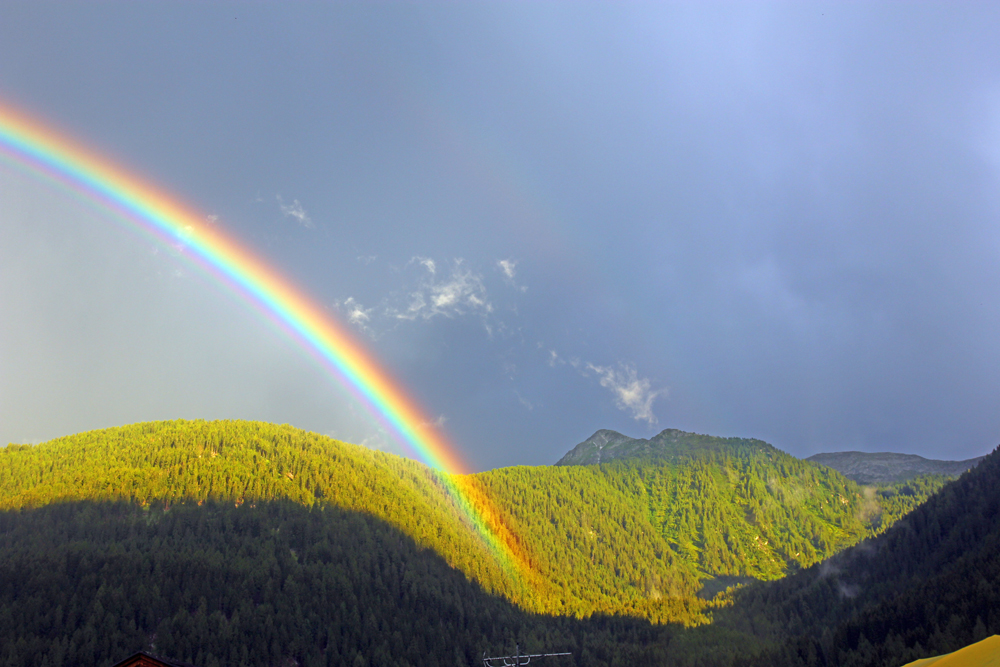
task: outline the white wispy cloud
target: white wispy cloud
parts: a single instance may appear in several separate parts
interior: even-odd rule
[[[516,269],[516,261],[507,259],[497,261],[497,264],[501,270],[508,279],[512,279],[515,277]]]
[[[647,378],[640,378],[634,366],[627,364],[620,364],[616,367],[606,366],[598,366],[591,363],[586,363],[585,370],[594,372],[597,376],[601,386],[610,390],[614,397],[616,406],[624,411],[631,413],[632,417],[638,421],[645,421],[651,425],[658,422],[652,408],[653,401],[659,396],[667,394],[665,389],[653,389],[651,381]]]
[[[295,198],[291,204],[285,204],[281,196],[277,195],[276,197],[281,211],[284,216],[293,218],[304,227],[312,229],[314,225],[311,219],[299,201]]]
[[[504,281],[509,285],[523,292],[527,291],[527,287],[523,285],[519,285],[515,280],[516,273],[517,261],[510,259],[503,259],[497,261],[496,265],[504,276]]]
[[[361,329],[370,333],[368,326],[372,316],[373,308],[365,308],[353,297],[349,297],[334,304],[336,308],[344,313],[349,323],[354,325]]]
[[[408,264],[418,264],[422,266],[432,275],[436,275],[436,264],[434,260],[429,258],[418,256],[414,256]]]
[[[448,277],[438,280],[436,263],[428,258],[415,258],[410,262],[415,262],[425,267],[430,275],[422,280],[416,289],[409,292],[409,303],[405,309],[388,309],[396,318],[409,320],[422,319],[426,320],[439,316],[451,318],[471,313],[485,315],[492,312],[493,307],[488,298],[482,276],[466,268],[462,260],[456,260]]]
[[[393,265],[380,258],[380,262],[400,280],[400,286],[375,301],[368,307],[362,306],[354,296],[333,303],[344,319],[374,338],[379,338],[388,331],[411,323],[420,323],[444,320],[472,319],[480,324],[489,339],[501,338],[506,340],[523,334],[519,328],[510,326],[505,317],[517,317],[518,311],[510,290],[506,290],[500,285],[501,279],[506,286],[512,284],[507,272],[493,271],[499,265],[490,261],[482,271],[460,258],[448,261],[418,255],[411,257],[401,265]],[[376,256],[356,256],[358,262],[365,265],[375,262]],[[511,261],[510,272],[514,271]]]

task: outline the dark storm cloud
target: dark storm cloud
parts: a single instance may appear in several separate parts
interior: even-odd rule
[[[662,427],[763,438],[796,455],[848,448],[907,451],[941,459],[982,455],[1000,439],[998,326],[1000,229],[1000,10],[989,4],[839,3],[590,3],[307,5],[286,6],[126,4],[94,7],[7,5],[0,9],[0,94],[51,118],[212,213],[362,334],[477,466],[550,462],[600,427],[646,437]],[[377,442],[384,434],[350,425],[340,392],[276,392],[264,410],[256,396],[231,410]],[[52,339],[69,360],[81,349],[116,358],[145,349],[110,350],[96,334]],[[52,290],[43,270],[25,298],[0,303],[17,314]],[[179,390],[157,394],[164,418],[190,406]],[[58,319],[37,309],[39,331],[53,332]],[[303,369],[287,376],[313,388],[319,381]],[[199,336],[192,332],[177,349],[199,350]],[[43,401],[23,409],[40,414],[53,408]],[[66,370],[66,386],[86,383]],[[255,358],[278,365],[274,350]]]

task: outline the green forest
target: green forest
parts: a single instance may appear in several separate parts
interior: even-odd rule
[[[710,446],[687,448],[673,456],[619,460],[599,465],[504,468],[464,478],[490,499],[523,549],[540,585],[529,586],[504,568],[446,491],[440,475],[417,462],[284,426],[252,422],[171,421],[89,432],[33,446],[12,445],[0,450],[0,658],[8,665],[109,664],[138,649],[157,651],[198,665],[475,664],[485,650],[502,650],[516,640],[528,647],[573,651],[569,664],[717,664],[749,659],[747,648],[795,665],[791,655],[827,655],[823,633],[848,618],[847,606],[822,618],[767,596],[803,598],[807,580],[847,547],[888,539],[927,507],[912,511],[946,484],[945,478],[924,478],[889,487],[861,487],[829,468],[801,461],[757,440],[710,438]],[[973,637],[993,623],[988,613],[966,633]],[[726,591],[735,582],[762,582]]]

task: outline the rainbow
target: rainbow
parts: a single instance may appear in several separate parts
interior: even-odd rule
[[[292,283],[208,219],[157,188],[137,178],[68,137],[6,105],[0,104],[0,159],[15,168],[54,183],[115,216],[160,243],[183,247],[186,256],[246,303],[273,321],[332,376],[359,398],[363,405],[424,463],[436,471],[439,480],[503,566],[523,582],[537,579],[526,555],[501,514],[469,473],[465,464],[412,398],[352,335]]]

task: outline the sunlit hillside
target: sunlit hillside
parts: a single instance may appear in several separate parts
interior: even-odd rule
[[[772,448],[732,448],[690,461],[618,462],[597,466],[523,467],[500,469],[469,476],[463,484],[484,493],[501,511],[501,518],[527,556],[528,574],[503,566],[446,490],[438,474],[414,461],[284,426],[252,422],[175,421],[143,424],[78,434],[35,446],[8,446],[0,456],[0,509],[29,508],[75,500],[128,501],[143,507],[181,503],[230,502],[235,506],[282,499],[307,507],[333,506],[367,513],[394,526],[492,593],[501,595],[530,611],[579,616],[600,612],[640,616],[656,621],[705,622],[705,601],[695,596],[704,581],[719,576],[774,578],[793,568],[809,565],[863,538],[927,496],[933,487],[871,495],[830,469],[803,463]]]

